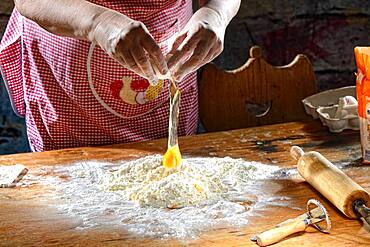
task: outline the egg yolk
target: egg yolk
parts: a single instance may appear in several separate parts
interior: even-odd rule
[[[177,167],[181,164],[181,160],[182,160],[180,151],[178,145],[174,145],[176,146],[169,147],[163,157],[163,166],[168,169],[176,168]]]

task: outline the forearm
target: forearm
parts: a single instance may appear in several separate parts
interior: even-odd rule
[[[154,67],[158,70],[158,74],[163,75],[167,74],[168,69],[165,58],[160,48],[151,35],[143,23],[134,20],[116,11],[96,5],[84,0],[14,0],[17,10],[24,16],[34,21],[46,30],[55,34],[88,40],[97,44],[109,55],[126,68],[147,79],[153,84],[158,81],[157,77],[154,71]]]
[[[14,0],[16,8],[20,13],[27,18],[34,21],[43,28],[52,33],[63,36],[66,36],[89,40],[99,18],[107,9],[84,0]]]
[[[241,2],[241,0],[199,0],[199,6],[205,8],[209,8],[217,12],[221,19],[226,26],[237,13],[239,9]]]

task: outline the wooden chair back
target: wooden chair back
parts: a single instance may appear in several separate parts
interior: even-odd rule
[[[285,66],[273,66],[266,62],[262,57],[261,47],[255,46],[250,49],[250,57],[246,63],[241,67],[237,69],[229,71],[220,70],[214,64],[207,64],[204,68],[199,83],[199,102],[200,118],[207,132],[227,130],[270,124],[302,120],[310,118],[305,112],[301,100],[310,95],[316,93],[316,81],[312,66],[309,60],[305,55],[299,54],[295,58],[291,63]]]

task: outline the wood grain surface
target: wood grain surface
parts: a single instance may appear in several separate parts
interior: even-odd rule
[[[278,198],[287,198],[289,206],[266,206],[249,218],[249,224],[242,228],[233,228],[225,227],[204,232],[198,238],[186,240],[145,238],[130,234],[120,229],[106,227],[86,230],[80,230],[76,228],[80,223],[78,218],[65,217],[52,205],[58,202],[43,199],[44,187],[38,186],[26,188],[0,189],[0,246],[161,246],[258,246],[249,240],[252,235],[267,229],[289,218],[293,218],[303,213],[299,208],[303,209],[308,199],[315,198],[323,202],[332,219],[332,230],[330,234],[324,234],[312,229],[303,234],[295,234],[274,246],[370,246],[370,227],[359,220],[351,220],[347,218],[309,185],[297,176],[286,177],[286,179],[259,181],[258,190],[267,191]],[[360,157],[359,133],[355,131],[347,131],[337,134],[330,133],[317,121],[305,123],[289,123],[193,136],[182,137],[179,141],[184,156],[211,157],[215,156],[222,157],[227,156],[276,165],[288,172],[295,169],[295,162],[289,155],[289,150],[292,145],[299,145],[307,151],[315,150],[320,152],[335,164],[341,166],[344,172],[367,190],[370,191],[369,166],[361,164]],[[154,153],[163,153],[166,148],[166,140],[153,141],[100,147],[90,147],[60,150],[41,153],[32,153],[0,156],[0,165],[23,164],[30,169],[40,165],[51,166],[65,164],[80,160],[128,160]]]
[[[201,78],[199,82],[199,104],[200,118],[204,126],[207,131],[219,131],[263,125],[306,120],[310,118],[305,112],[301,100],[315,93],[316,91],[316,81],[314,72],[311,64],[308,58],[304,54],[297,55],[291,63],[285,66],[273,66],[263,59],[261,48],[257,46],[253,46],[250,50],[250,57],[244,65],[237,69],[229,71],[225,71],[210,63],[204,67]]]

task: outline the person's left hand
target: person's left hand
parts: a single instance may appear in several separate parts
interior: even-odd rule
[[[225,31],[227,25],[223,20],[221,15],[216,11],[210,8],[203,7],[194,14],[185,27],[178,36],[174,42],[171,50],[169,53],[168,67],[172,74],[174,80],[180,81],[188,74],[196,70],[207,63],[211,61],[221,53],[223,49],[223,43]]]

